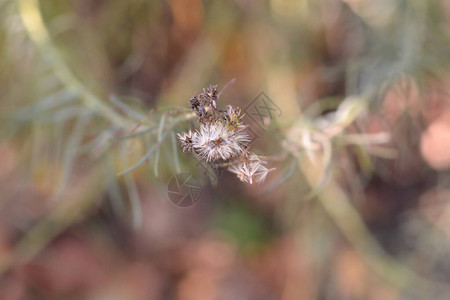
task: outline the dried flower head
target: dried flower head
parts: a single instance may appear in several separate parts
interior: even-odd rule
[[[274,169],[267,169],[263,164],[267,163],[255,154],[251,153],[247,159],[243,160],[237,160],[235,163],[228,167],[228,171],[235,173],[240,180],[246,182],[252,184],[254,180],[256,183],[260,183],[264,181],[268,173]]]
[[[217,109],[217,104],[218,96],[217,89],[217,85],[210,85],[208,88],[204,89],[203,88],[203,92],[201,95],[209,101],[209,105],[215,110]]]
[[[205,103],[204,99],[199,99],[195,94],[194,97],[190,99],[190,105],[191,109],[195,112],[200,119],[205,117],[207,115]]]
[[[193,145],[193,140],[196,135],[196,132],[193,133],[190,129],[188,132],[185,132],[181,134],[177,134],[179,140],[180,140],[183,152],[192,152],[194,148]]]
[[[251,139],[246,130],[247,126],[242,121],[243,116],[239,108],[227,105],[226,110],[218,110],[217,105],[218,98],[221,94],[217,92],[217,85],[211,85],[205,89],[204,88],[202,93],[191,98],[189,102],[192,110],[196,113],[201,128],[189,131],[178,135],[183,152],[191,152],[215,168],[223,166],[227,166],[228,171],[235,173],[240,180],[252,184],[254,181],[259,183],[264,181],[267,175],[271,171],[264,166],[265,161],[255,154],[249,152]]]
[[[238,127],[244,126],[242,121],[243,115],[241,114],[241,110],[230,105],[227,105],[227,109],[226,110],[223,114],[222,116],[225,121],[228,122],[229,125],[237,128]]]
[[[232,128],[222,121],[218,121],[210,123],[202,124],[200,129],[194,137],[193,146],[199,156],[209,162],[222,161],[226,161],[233,157],[238,155],[244,151],[248,146],[251,140],[247,133],[241,128]]]

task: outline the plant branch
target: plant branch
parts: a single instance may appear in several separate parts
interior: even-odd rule
[[[51,58],[49,61],[53,66],[62,83],[70,90],[80,96],[85,105],[105,118],[114,124],[125,127],[131,123],[121,116],[85,87],[72,73],[61,57],[58,50],[52,41],[52,39],[43,19],[38,0],[19,0],[19,12],[24,26],[30,38],[40,50]]]

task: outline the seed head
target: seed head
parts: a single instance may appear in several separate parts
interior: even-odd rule
[[[255,154],[251,153],[246,159],[239,160],[234,164],[227,168],[229,172],[235,173],[240,180],[252,184],[254,180],[256,183],[260,183],[264,181],[268,173],[274,169],[268,169],[262,164],[267,163],[261,159]]]
[[[241,154],[248,146],[251,140],[247,133],[243,130],[234,130],[221,121],[217,121],[213,123],[202,124],[199,131],[193,137],[193,146],[198,155],[202,158],[206,160],[206,162],[227,161],[234,156]]]

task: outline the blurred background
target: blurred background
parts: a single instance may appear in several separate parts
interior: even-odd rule
[[[0,0],[0,299],[196,299],[448,299],[450,278],[450,2],[446,0],[245,0],[223,1],[180,0],[162,1],[138,0]],[[252,150],[267,156],[270,168],[276,168],[261,185],[242,183],[232,174],[209,169],[181,150],[175,134],[197,126],[188,109],[191,96],[214,83],[221,89],[234,78],[217,105],[236,104],[246,113],[245,119],[254,137]],[[198,177],[201,197],[194,206],[182,208],[170,202],[167,191],[170,180],[180,172]],[[252,115],[263,91],[278,114]]]

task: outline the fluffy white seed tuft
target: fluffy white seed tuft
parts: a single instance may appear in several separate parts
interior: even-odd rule
[[[193,137],[193,146],[198,155],[208,162],[225,161],[229,160],[229,159],[242,153],[248,146],[251,140],[247,133],[241,129],[235,129],[222,122],[218,121],[217,122],[202,124],[200,130]]]

